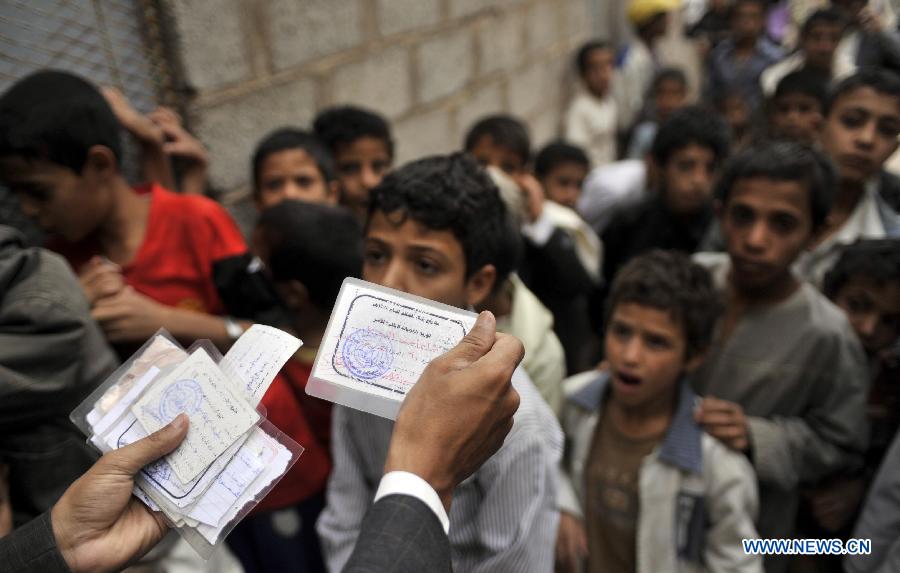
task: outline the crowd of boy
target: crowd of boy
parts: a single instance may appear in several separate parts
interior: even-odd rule
[[[900,31],[860,0],[826,2],[797,23],[796,47],[767,32],[767,13],[784,7],[765,0],[716,0],[690,30],[706,65],[695,103],[685,71],[662,65],[656,50],[677,0],[629,0],[626,11],[636,34],[622,49],[600,38],[586,43],[572,57],[580,82],[557,139],[534,151],[526,122],[504,113],[481,118],[468,131],[457,152],[395,166],[392,126],[375,110],[343,105],[323,110],[308,129],[285,125],[265,136],[247,156],[257,223],[246,238],[223,207],[204,195],[209,154],[170,108],[140,115],[118,91],[57,70],[33,73],[0,95],[0,181],[20,199],[21,210],[49,235],[44,248],[29,247],[14,227],[0,223],[0,537],[46,511],[93,459],[66,415],[159,327],[186,343],[206,337],[224,351],[253,323],[270,324],[299,336],[305,345],[284,367],[263,399],[269,419],[306,449],[303,457],[204,564],[172,538],[135,566],[166,571],[338,571],[346,565],[381,479],[394,422],[310,397],[304,390],[341,283],[348,275],[471,311],[491,310],[499,330],[520,338],[527,353],[512,382],[521,399],[512,430],[496,454],[456,488],[446,528],[454,571],[621,571],[900,571],[900,178],[886,167],[900,137]],[[792,556],[748,554],[742,539],[871,538],[871,555]],[[123,174],[121,129],[138,144],[144,184],[132,188]]]

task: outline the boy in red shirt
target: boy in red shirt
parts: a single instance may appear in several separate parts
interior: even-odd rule
[[[319,542],[314,525],[324,505],[325,485],[331,470],[330,448],[331,404],[307,395],[305,389],[317,351],[343,280],[348,276],[358,276],[362,266],[362,230],[349,209],[288,199],[262,212],[254,236],[254,248],[264,261],[286,316],[287,328],[304,341],[304,346],[282,369],[263,399],[268,419],[305,448],[302,458],[245,520],[236,527],[228,539],[230,546],[242,562],[247,572],[264,571],[324,572]]]
[[[242,332],[242,327],[230,318],[218,316],[224,311],[212,279],[212,264],[216,260],[245,252],[247,247],[236,225],[221,206],[204,197],[177,195],[155,184],[132,189],[122,175],[119,124],[104,97],[93,85],[67,72],[41,71],[19,81],[0,98],[0,177],[20,198],[23,212],[55,236],[49,245],[67,258],[79,276],[93,313],[111,342],[128,346],[146,339],[162,326],[185,342],[207,337],[224,350]]]

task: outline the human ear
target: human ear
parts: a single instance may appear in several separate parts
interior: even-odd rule
[[[276,284],[276,289],[283,304],[290,312],[299,313],[309,305],[309,293],[304,284],[297,280],[281,281]]]
[[[479,307],[489,296],[494,288],[497,277],[497,273],[496,268],[489,264],[484,266],[468,278],[466,284],[466,302],[469,307]]]
[[[109,147],[102,145],[93,145],[88,150],[84,166],[82,170],[82,175],[89,171],[93,174],[103,177],[110,177],[118,173],[118,165],[116,156]]]

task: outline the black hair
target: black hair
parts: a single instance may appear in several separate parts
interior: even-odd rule
[[[345,208],[329,205],[315,204],[297,200],[286,200],[263,211],[260,216],[257,227],[266,239],[270,252],[268,266],[275,282],[297,280],[306,287],[311,302],[320,309],[330,309],[334,304],[345,277],[360,277],[362,267],[363,245],[362,229],[354,216]]]
[[[272,132],[265,136],[257,145],[252,158],[253,195],[259,194],[259,180],[263,163],[271,155],[282,151],[296,149],[302,150],[314,160],[326,183],[334,179],[334,164],[332,156],[319,139],[309,132],[295,128],[285,127]]]
[[[652,144],[650,152],[657,165],[664,166],[675,152],[692,144],[708,148],[714,153],[716,163],[724,162],[728,155],[730,146],[730,130],[727,124],[721,116],[702,106],[688,106],[675,111],[666,121],[661,124]]]
[[[507,232],[508,220],[507,210],[500,197],[499,191],[485,171],[468,154],[457,153],[447,156],[431,156],[410,163],[390,173],[370,192],[369,221],[375,212],[382,212],[398,225],[405,221],[407,217],[433,230],[450,230],[461,244],[465,259],[467,279],[488,264],[495,266],[497,274],[495,286],[505,281],[515,267],[515,261],[503,255],[509,252]]]
[[[900,75],[883,68],[869,67],[859,68],[856,73],[844,79],[835,85],[828,94],[824,114],[828,115],[838,99],[847,94],[861,88],[868,87],[879,93],[893,97],[900,103]]]
[[[654,308],[669,314],[673,320],[681,326],[686,344],[686,358],[692,358],[704,352],[709,346],[713,336],[714,328],[722,309],[720,298],[716,291],[710,274],[705,268],[694,262],[684,253],[657,249],[635,257],[619,270],[613,280],[606,309],[607,325],[617,306],[628,303]]]
[[[846,24],[846,20],[841,12],[833,8],[823,8],[815,11],[805,20],[800,30],[799,36],[802,38],[809,34],[813,27],[823,24],[828,25],[833,25],[843,29]]]
[[[483,137],[489,137],[495,145],[509,149],[522,159],[523,164],[527,164],[530,157],[530,137],[526,125],[518,119],[510,115],[502,114],[498,114],[485,117],[476,122],[465,135],[464,146],[465,151],[471,152]]]
[[[592,52],[599,50],[613,51],[612,45],[607,40],[590,40],[582,45],[577,51],[575,61],[576,70],[580,76],[584,75],[587,69],[588,64],[588,60]]]
[[[664,68],[657,72],[651,85],[651,93],[656,92],[662,83],[668,81],[674,81],[680,83],[683,87],[687,88],[687,77],[682,69],[673,67],[667,67],[669,68]]]
[[[734,0],[733,4],[732,4],[730,13],[732,17],[735,15],[739,6],[747,4],[754,4],[759,6],[764,15],[768,6],[768,0]]]
[[[560,164],[569,163],[574,163],[584,167],[586,169],[590,169],[590,161],[585,151],[581,148],[561,140],[557,140],[548,144],[541,149],[536,156],[534,163],[534,170],[538,180],[546,176],[555,168]]]
[[[106,100],[97,88],[86,80],[67,72],[54,70],[47,70],[34,73],[18,81],[0,97],[0,156],[20,156],[24,158],[45,160],[81,173],[87,159],[89,149],[96,144],[110,148],[116,159],[121,166],[122,151],[120,139],[120,125]]]
[[[808,69],[803,69],[789,73],[784,76],[778,83],[771,99],[773,101],[785,96],[795,94],[800,94],[814,98],[819,104],[820,107],[823,111],[826,103],[828,84],[828,80],[822,76],[824,75]]]
[[[823,293],[832,300],[853,277],[864,277],[872,280],[879,286],[889,282],[900,281],[900,239],[861,239],[852,244],[845,246],[834,265],[824,276],[823,285]]]
[[[716,197],[723,205],[727,203],[732,189],[738,181],[757,177],[780,181],[792,181],[801,183],[805,186],[809,194],[811,219],[813,232],[817,231],[824,223],[831,208],[837,181],[836,170],[827,156],[809,145],[791,141],[768,141],[762,140],[738,154],[729,161],[724,170],[716,189]]]
[[[394,151],[394,144],[389,123],[383,116],[371,110],[348,105],[328,108],[324,110],[317,115],[313,123],[313,129],[317,137],[335,154],[344,146],[349,145],[364,137],[370,137],[384,142],[389,156],[393,159]]]

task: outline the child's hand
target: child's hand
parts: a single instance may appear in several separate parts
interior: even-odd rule
[[[9,494],[9,466],[0,462],[0,539],[11,532],[13,523],[12,518],[12,513],[11,502]]]
[[[147,340],[163,325],[168,308],[127,285],[116,295],[102,299],[95,305],[92,311],[92,316],[101,326],[110,342],[137,342]]]
[[[116,295],[124,288],[125,282],[119,266],[99,256],[95,256],[83,267],[78,277],[85,295],[91,307],[104,298]]]
[[[823,528],[832,533],[837,532],[848,524],[861,504],[865,488],[865,481],[860,478],[840,478],[832,482],[814,489],[808,495],[814,517]]]
[[[731,449],[745,453],[749,448],[749,430],[746,417],[741,406],[735,403],[710,397],[701,400],[695,410],[695,421],[702,426],[707,433],[718,439]]]
[[[544,200],[544,192],[541,184],[531,173],[522,173],[512,177],[520,189],[526,202],[528,212],[529,222],[533,222],[538,219],[542,213]]]
[[[587,540],[584,525],[580,519],[566,512],[561,512],[556,547],[555,573],[576,573],[580,562],[587,557],[588,551]]]
[[[163,131],[151,120],[134,109],[123,93],[115,87],[103,86],[101,91],[119,122],[127,130],[144,145],[161,146],[164,141]]]
[[[205,167],[208,163],[208,152],[201,142],[183,128],[180,116],[171,108],[160,106],[150,113],[149,117],[163,133],[166,140],[163,146],[165,153],[170,156],[182,158]]]
[[[880,16],[873,10],[871,6],[866,6],[859,12],[859,23],[862,30],[869,34],[880,34],[883,28]]]

